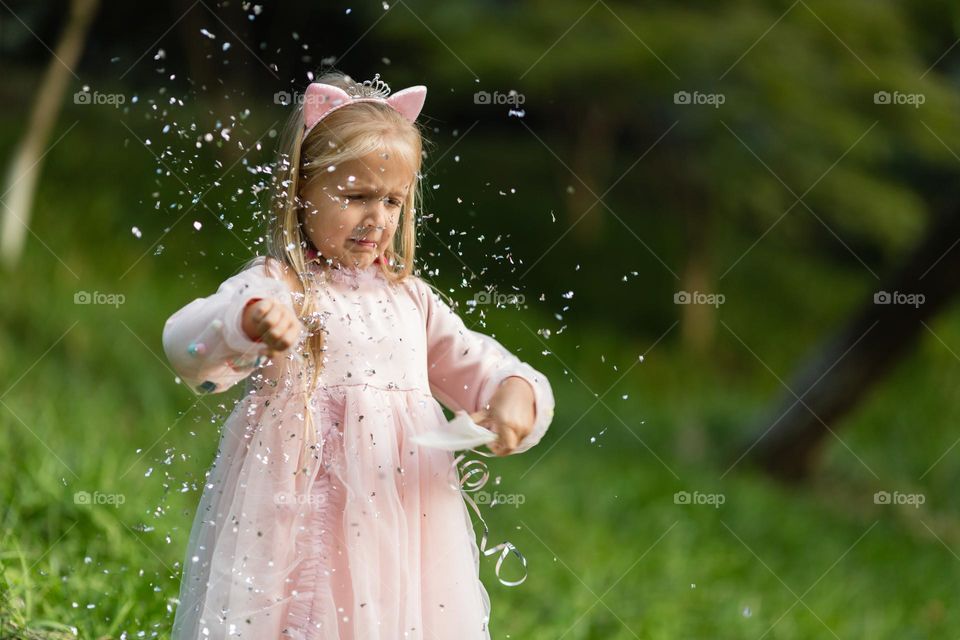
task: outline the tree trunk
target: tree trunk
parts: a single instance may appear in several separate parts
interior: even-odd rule
[[[570,178],[572,190],[567,200],[569,224],[575,225],[572,234],[582,247],[593,247],[601,240],[604,219],[609,216],[603,203],[595,200],[603,195],[604,189],[599,182],[608,175],[615,149],[613,132],[615,116],[602,105],[593,105],[584,112],[578,110],[574,116],[577,120],[574,130],[579,130],[571,163],[571,169],[575,176]]]
[[[704,299],[703,295],[714,296],[719,292],[714,291],[712,262],[710,258],[712,245],[709,208],[705,206],[699,207],[694,203],[689,203],[682,215],[684,220],[686,240],[685,245],[687,255],[681,277],[681,288],[689,297],[689,303],[680,306],[681,320],[681,335],[683,347],[694,355],[703,355],[709,351],[713,344],[716,326],[716,307],[708,301],[718,299],[711,297]],[[695,293],[700,295],[694,299]]]
[[[186,59],[189,79],[194,83],[197,97],[210,105],[214,120],[219,120],[224,128],[234,128],[234,121],[230,118],[239,114],[245,105],[227,94],[233,87],[235,92],[240,84],[237,79],[251,74],[255,76],[261,72],[268,78],[268,74],[235,37],[245,30],[243,25],[236,22],[236,16],[241,10],[239,6],[227,5],[223,11],[218,4],[193,5],[192,0],[178,0],[177,11],[185,16],[178,24],[178,30]],[[221,141],[217,131],[215,135],[220,147],[217,152],[217,157],[224,168],[232,165],[243,154],[236,143],[237,133],[232,141]],[[215,46],[200,32],[205,28],[216,35]],[[221,50],[224,42],[231,42],[232,48],[229,55]],[[228,57],[233,61],[229,64],[222,64]],[[213,13],[229,26],[224,26]],[[190,186],[199,189],[199,184]]]
[[[910,352],[924,331],[924,323],[944,309],[960,290],[960,207],[955,207],[950,213],[936,220],[902,266],[883,282],[878,292],[923,295],[922,304],[878,303],[873,293],[841,330],[815,351],[799,369],[788,384],[802,401],[789,392],[785,393],[776,407],[757,428],[747,458],[779,479],[794,482],[804,479],[812,470],[829,428],[836,432],[840,422],[902,358]]]
[[[3,188],[3,222],[0,240],[0,258],[6,268],[12,270],[20,260],[29,226],[34,195],[42,167],[44,154],[70,82],[76,75],[73,71],[80,57],[90,25],[98,7],[100,0],[72,0],[68,21],[41,83],[31,110],[26,131],[14,153]]]

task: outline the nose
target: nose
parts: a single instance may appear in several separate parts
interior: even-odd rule
[[[384,229],[389,223],[392,215],[384,199],[373,199],[366,204],[362,226],[376,226],[378,231]]]
[[[388,224],[388,214],[383,204],[376,204],[377,201],[369,201],[364,205],[363,215],[361,219],[357,224],[354,231],[355,234],[362,238],[371,237],[379,237],[380,233],[385,230]]]

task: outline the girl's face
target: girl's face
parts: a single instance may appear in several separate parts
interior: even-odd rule
[[[321,167],[315,178],[301,189],[302,213],[301,223],[307,236],[323,257],[341,266],[366,268],[389,247],[397,228],[402,207],[413,182],[414,173],[396,152],[377,151],[353,160],[346,160],[327,167]]]

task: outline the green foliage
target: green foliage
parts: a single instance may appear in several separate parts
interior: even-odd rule
[[[865,298],[875,283],[823,226],[879,262],[907,249],[921,230],[941,186],[924,181],[955,172],[957,96],[947,61],[924,73],[953,41],[958,9],[949,3],[805,2],[747,2],[729,3],[498,3],[496,13],[475,2],[396,4],[376,29],[384,47],[425,61],[423,70],[399,69],[396,75],[460,91],[431,91],[430,112],[483,121],[460,142],[444,125],[435,134],[440,150],[457,149],[432,170],[428,221],[419,256],[460,300],[480,282],[524,291],[527,306],[464,316],[470,325],[494,334],[551,378],[559,406],[543,444],[522,456],[489,462],[498,492],[524,494],[525,504],[485,509],[493,544],[509,538],[529,559],[529,579],[518,589],[496,583],[492,558],[483,559],[482,575],[493,600],[493,638],[660,638],[826,637],[952,638],[960,627],[955,606],[960,525],[955,490],[960,473],[953,422],[958,406],[960,319],[955,308],[932,324],[918,348],[829,441],[816,482],[799,490],[781,487],[734,462],[761,408],[777,395],[796,361]],[[215,146],[190,157],[191,137],[162,136],[147,109],[116,113],[67,106],[61,123],[81,122],[47,159],[24,264],[4,285],[0,340],[0,443],[11,459],[0,470],[4,516],[0,537],[0,637],[61,638],[73,626],[81,638],[167,637],[183,553],[205,473],[236,392],[197,401],[174,381],[159,345],[163,320],[186,302],[211,291],[260,245],[249,165],[269,158],[267,150],[220,178],[230,161]],[[586,108],[599,102],[612,122],[611,175],[596,180],[605,189],[676,120],[673,129],[607,198],[611,208],[652,250],[634,245],[629,232],[602,205],[595,210],[609,222],[600,240],[628,240],[619,252],[558,240],[569,227],[567,188],[585,189],[565,168],[582,151],[577,136]],[[681,221],[709,217],[722,292],[717,347],[710,359],[696,359],[677,348],[672,277],[685,252]],[[523,122],[473,104],[472,91],[514,89],[527,95]],[[721,92],[727,101],[718,109],[675,104],[675,91]],[[259,137],[280,114],[264,109],[236,126],[245,140]],[[921,508],[876,505],[878,490],[924,493]],[[127,301],[118,307],[74,304],[77,291],[121,292]],[[921,108],[874,104],[877,90],[924,94]],[[720,508],[675,504],[677,491],[724,494]],[[5,113],[0,140],[8,149],[19,132],[19,113]],[[136,138],[179,152],[162,169]],[[82,504],[77,491],[124,497],[122,504]],[[203,105],[188,105],[176,118],[210,120]],[[806,195],[767,238],[752,245],[809,188]]]
[[[773,625],[770,637],[799,639],[829,635],[824,623],[841,637],[945,637],[960,628],[960,620],[949,604],[958,586],[950,550],[960,544],[954,489],[960,466],[951,452],[917,480],[954,441],[949,417],[960,410],[955,392],[960,365],[933,336],[841,432],[847,446],[831,440],[821,478],[807,492],[783,489],[739,466],[725,475],[755,411],[781,388],[775,376],[725,332],[715,361],[704,363],[681,356],[671,335],[650,350],[658,335],[611,333],[599,319],[544,338],[531,334],[545,323],[539,303],[525,310],[493,310],[484,326],[550,376],[558,401],[557,415],[545,442],[524,456],[491,462],[491,489],[525,495],[524,505],[485,508],[493,544],[509,538],[529,560],[529,579],[519,588],[501,587],[492,573],[494,558],[484,558],[481,573],[493,601],[493,637],[594,638],[758,637]],[[163,319],[191,298],[211,292],[221,278],[213,248],[209,272],[199,264],[179,268],[183,253],[148,257],[118,285],[117,275],[139,257],[124,236],[100,234],[100,244],[91,243],[80,226],[61,224],[47,195],[37,213],[36,233],[64,251],[62,257],[82,278],[75,279],[37,243],[31,243],[20,276],[7,280],[1,320],[9,328],[0,351],[0,376],[9,381],[2,408],[2,446],[15,454],[0,470],[5,510],[2,534],[4,623],[22,637],[51,638],[52,620],[89,638],[168,634],[185,543],[204,477],[216,447],[217,431],[236,394],[206,398],[201,404],[175,383],[159,351]],[[731,275],[721,318],[780,376],[863,289],[859,279],[828,264],[760,245],[756,259],[772,268]],[[87,204],[98,183],[77,181],[52,161],[47,178],[67,185],[89,219],[111,218]],[[922,490],[928,498],[923,508],[883,509],[872,502],[873,491],[893,488]],[[80,289],[125,292],[129,301],[118,307],[73,305],[73,294]],[[722,492],[727,500],[720,508],[674,504],[675,491]],[[960,319],[955,312],[932,327],[947,344],[960,344]],[[73,500],[77,490],[126,496],[123,504],[84,505]],[[213,228],[222,247],[235,242],[224,229]],[[795,330],[788,320],[801,313],[809,321]],[[517,575],[508,559],[504,577]],[[879,475],[875,479],[851,450]]]
[[[484,12],[475,3],[419,3],[413,12],[396,7],[394,19],[383,21],[383,35],[398,41],[415,40],[430,51],[433,83],[470,87],[469,79],[477,75],[476,90],[507,92],[513,88],[525,96],[525,118],[569,166],[580,151],[573,143],[588,108],[599,103],[615,134],[618,169],[598,177],[600,184],[611,184],[628,164],[674,122],[678,124],[640,166],[647,179],[628,181],[611,200],[618,211],[617,201],[670,202],[675,213],[700,216],[703,207],[724,224],[745,216],[770,224],[810,188],[806,200],[822,221],[806,216],[808,226],[830,225],[847,242],[875,246],[888,260],[915,241],[929,214],[929,196],[915,178],[921,171],[956,170],[960,133],[955,116],[960,105],[956,88],[934,64],[954,38],[933,49],[929,36],[935,13],[888,2],[791,2],[769,1],[727,3],[628,3],[524,2]],[[444,94],[436,97],[458,110],[471,110],[480,117],[505,114],[507,108],[474,107],[471,95]],[[923,105],[875,104],[874,94],[881,91],[923,95]],[[720,107],[674,103],[675,92],[723,95]],[[625,214],[628,223],[642,229],[642,218],[657,213],[646,207]],[[694,197],[678,198],[666,189],[677,184]],[[550,157],[545,160],[561,176],[567,171]],[[558,121],[573,127],[557,132]],[[903,171],[904,159],[913,171]]]

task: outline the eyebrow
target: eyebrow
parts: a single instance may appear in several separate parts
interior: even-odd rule
[[[381,191],[373,186],[366,183],[354,182],[349,184],[349,186],[345,187],[344,191],[356,190],[363,191]],[[396,189],[388,193],[388,195],[404,195],[409,188],[408,186],[406,189]]]

